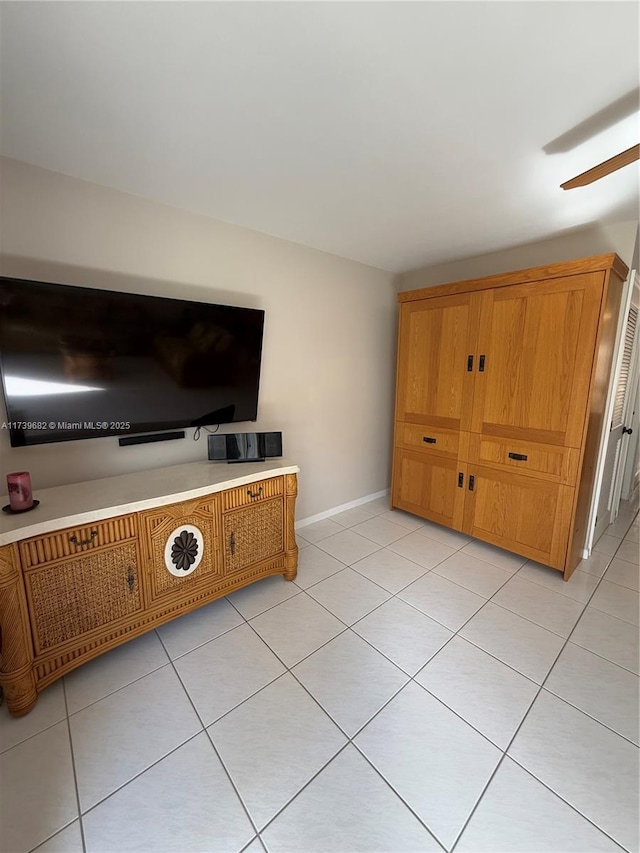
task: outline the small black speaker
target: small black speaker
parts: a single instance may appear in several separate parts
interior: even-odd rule
[[[282,432],[267,432],[265,433],[234,433],[208,436],[208,459],[215,461],[237,462],[264,461],[265,458],[282,456]]]

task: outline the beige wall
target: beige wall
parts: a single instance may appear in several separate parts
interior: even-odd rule
[[[415,270],[398,277],[398,290],[403,291],[517,270],[535,266],[568,261],[587,256],[616,252],[628,266],[632,264],[639,222],[633,221],[604,226],[600,225],[574,230],[546,240],[526,244],[505,250]]]
[[[266,312],[258,423],[243,428],[282,431],[285,455],[301,466],[298,518],[304,518],[384,489],[389,486],[393,388],[395,363],[395,283],[392,274],[289,242],[4,158],[0,163],[0,226],[1,274],[11,276],[261,308]],[[28,469],[32,474],[34,489],[206,458],[206,437],[195,443],[190,429],[186,440],[120,449],[115,437],[11,449],[7,431],[0,432],[0,494],[7,471]]]

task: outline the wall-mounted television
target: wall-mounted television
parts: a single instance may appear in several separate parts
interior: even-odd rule
[[[263,310],[0,277],[0,372],[6,406],[11,445],[18,446],[256,420],[264,320]]]

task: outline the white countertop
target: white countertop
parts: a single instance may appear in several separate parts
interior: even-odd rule
[[[39,490],[34,488],[34,499],[40,500],[40,505],[31,511],[15,515],[0,512],[0,546],[67,527],[94,522],[115,516],[179,502],[254,482],[267,477],[299,472],[299,468],[288,460],[280,459],[261,462],[234,463],[202,461]],[[0,507],[8,503],[8,497],[0,498]]]

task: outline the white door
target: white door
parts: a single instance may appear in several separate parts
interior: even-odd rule
[[[632,423],[638,395],[639,361],[638,318],[639,311],[638,284],[636,280],[627,326],[627,336],[625,340],[622,375],[627,374],[621,419],[622,424],[621,435],[615,468],[613,481],[611,507],[611,521],[613,522],[618,515],[632,429]]]
[[[640,297],[637,274],[635,274],[632,285],[628,293],[624,314],[624,322],[615,375],[615,383],[610,404],[610,430],[608,434],[595,528],[592,541],[595,542],[617,515],[620,499],[629,436],[626,430],[635,396],[633,392],[637,383],[637,340],[638,312]]]

